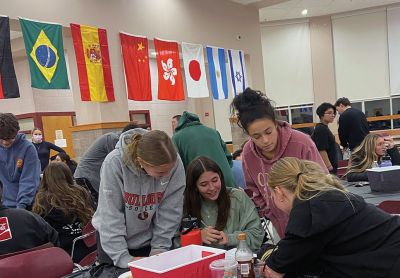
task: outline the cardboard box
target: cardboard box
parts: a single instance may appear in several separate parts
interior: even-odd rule
[[[196,245],[190,245],[136,261],[131,262],[128,264],[132,273],[132,277],[149,278],[177,278],[175,277],[184,278],[211,278],[211,272],[209,268],[210,263],[215,260],[224,258],[226,250]]]
[[[389,192],[400,191],[400,166],[387,166],[389,167],[375,168],[367,169],[367,174],[371,190],[381,192]]]

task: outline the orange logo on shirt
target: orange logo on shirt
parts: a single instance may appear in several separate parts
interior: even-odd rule
[[[21,168],[23,167],[23,159],[18,159],[16,163],[16,167],[20,169]]]

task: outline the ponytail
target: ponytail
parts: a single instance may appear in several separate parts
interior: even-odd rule
[[[347,193],[343,186],[334,176],[325,174],[317,163],[310,161],[302,160],[292,157],[287,157],[281,159],[273,165],[269,174],[268,185],[272,188],[279,186],[283,187],[294,193],[295,197],[300,200],[309,200],[319,195],[320,193],[332,190],[337,190],[346,194]]]
[[[128,155],[126,160],[131,160],[134,164],[135,166],[140,167],[140,165],[137,158],[138,158],[137,152],[138,146],[139,143],[142,138],[142,134],[134,134],[131,139],[131,143],[128,146]]]

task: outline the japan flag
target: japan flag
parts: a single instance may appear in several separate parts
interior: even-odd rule
[[[202,45],[187,43],[182,42],[182,52],[185,74],[186,80],[186,84],[188,95],[188,97],[194,98],[209,97],[209,91],[206,78],[204,56],[203,49]]]

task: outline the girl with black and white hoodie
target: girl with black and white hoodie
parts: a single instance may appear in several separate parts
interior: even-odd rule
[[[156,130],[152,131],[141,129],[134,129],[121,134],[115,150],[108,154],[102,166],[100,176],[100,183],[98,207],[92,221],[93,225],[98,232],[101,245],[98,257],[100,263],[119,268],[118,273],[122,273],[124,269],[128,267],[128,262],[142,257],[156,254],[168,250],[171,246],[171,239],[178,228],[182,217],[183,193],[185,186],[185,175],[184,168],[171,140],[165,132]]]

